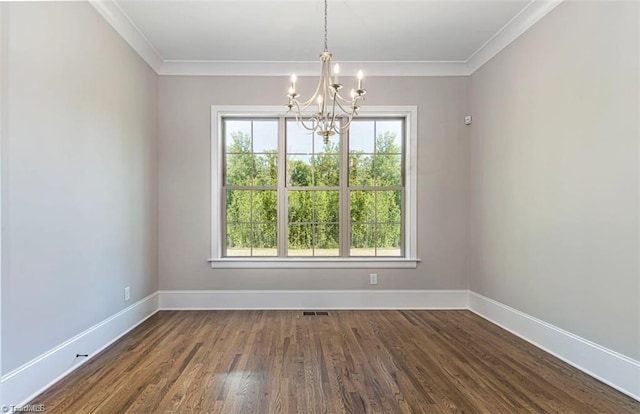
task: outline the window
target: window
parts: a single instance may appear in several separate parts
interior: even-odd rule
[[[415,231],[415,107],[380,109],[361,114],[342,135],[333,135],[326,144],[320,136],[308,132],[293,119],[271,108],[212,107],[212,242],[213,248],[212,267],[415,267],[416,260]]]
[[[225,206],[223,214],[223,225],[226,239],[224,255],[229,257],[248,256],[277,256],[278,233],[277,228],[278,218],[277,214],[278,198],[278,119],[250,120],[236,119],[225,119],[223,123],[224,139],[224,194]]]

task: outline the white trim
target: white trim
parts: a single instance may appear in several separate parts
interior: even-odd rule
[[[405,210],[405,251],[408,259],[418,259],[418,253],[417,244],[418,236],[418,228],[417,224],[418,220],[417,210],[418,198],[418,189],[417,185],[418,177],[418,150],[417,145],[419,132],[418,129],[418,106],[407,107],[406,116],[405,140],[406,144],[405,157],[406,162],[405,171],[405,201],[406,205]],[[366,113],[366,109],[363,113]]]
[[[3,184],[3,180],[6,175],[3,170],[6,163],[3,158],[6,157],[7,127],[8,100],[7,96],[8,92],[8,55],[9,20],[5,2],[0,5],[0,228],[5,228],[5,223],[3,219],[6,209],[3,208],[4,198],[3,192],[7,187]],[[3,260],[2,249],[5,236],[3,237],[4,231],[0,233],[0,310],[2,310],[2,276]],[[2,372],[2,312],[0,311],[0,373]],[[0,380],[0,406],[4,406],[3,391],[3,386]]]
[[[318,76],[320,61],[288,61],[284,62],[276,61],[187,61],[165,60],[158,71],[158,75],[201,76],[290,76],[292,72],[300,76]],[[380,61],[344,62],[340,61],[341,73],[355,75],[359,69],[366,70],[366,76],[466,76],[470,74],[467,63],[462,61]]]
[[[160,73],[163,63],[163,59],[157,51],[119,6],[115,0],[87,0],[99,13],[115,30],[140,56],[156,73]]]
[[[5,406],[23,406],[39,394],[97,355],[107,347],[157,312],[159,306],[158,291],[146,297],[70,339],[5,375],[1,379]],[[76,358],[77,353],[91,355],[87,358]]]
[[[469,292],[469,309],[478,315],[494,323],[504,329],[522,338],[543,350],[627,395],[640,401],[640,362],[576,335],[489,298],[473,292]]]
[[[210,259],[209,261],[212,268],[309,268],[324,269],[328,268],[341,269],[385,269],[416,268],[419,260],[415,259],[384,259],[376,258],[364,259],[342,258],[328,259],[311,258],[307,259],[291,258],[280,258],[276,259],[262,258],[255,259],[248,257],[246,258],[230,258]]]
[[[532,0],[524,9],[515,16],[502,28],[468,58],[466,62],[468,74],[472,74],[504,49],[561,3],[564,0]]]
[[[115,0],[88,0],[134,50],[160,75],[201,76],[287,76],[294,72],[302,76],[317,76],[319,61],[232,61],[164,60],[157,51],[119,6]],[[464,61],[384,61],[340,62],[343,73],[356,73],[359,68],[365,69],[368,76],[469,76],[512,42],[564,0],[531,0],[531,2],[485,43]]]
[[[466,290],[278,290],[213,290],[191,291],[159,291],[160,310],[275,310],[320,309],[324,310],[351,309],[439,309],[457,309],[462,310],[468,308],[468,295]]]
[[[286,115],[283,106],[244,106],[211,106],[211,195],[211,255],[209,261],[212,268],[411,268],[416,268],[419,261],[417,254],[417,187],[418,172],[417,151],[417,128],[418,110],[417,106],[364,106],[359,112],[360,116],[402,117],[406,119],[406,134],[405,156],[407,161],[405,168],[405,247],[406,258],[333,258],[322,259],[276,258],[272,259],[258,258],[223,258],[219,231],[222,227],[221,195],[222,179],[220,168],[223,152],[221,136],[222,132],[222,120],[223,116],[269,117]]]

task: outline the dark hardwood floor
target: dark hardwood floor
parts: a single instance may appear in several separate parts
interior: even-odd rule
[[[331,311],[328,316],[302,316],[302,311],[165,311],[155,315],[106,350],[34,400],[30,404],[45,404],[47,413],[382,413],[436,413],[447,412],[482,413],[640,413],[639,403],[468,311]]]

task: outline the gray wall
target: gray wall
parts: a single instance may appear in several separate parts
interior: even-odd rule
[[[472,290],[633,358],[640,359],[639,212],[639,53],[639,2],[564,2],[472,76],[471,97],[474,120],[471,139],[470,286]]]
[[[288,79],[268,77],[187,77],[161,76],[159,80],[160,184],[159,206],[160,222],[159,259],[160,289],[369,289],[368,278],[369,269],[352,270],[330,269],[244,269],[211,269],[207,261],[211,253],[211,146],[211,105],[281,105],[285,104]],[[467,289],[468,134],[470,130],[463,125],[463,117],[469,112],[468,95],[469,78],[373,78],[366,80],[369,91],[365,105],[418,105],[418,256],[422,261],[416,269],[378,269],[379,281],[376,289]],[[305,78],[300,81],[300,90],[312,92],[315,79]]]
[[[3,42],[8,45],[6,64],[7,81],[3,88],[7,98],[7,136],[3,137],[2,188],[3,269],[2,276],[2,366],[6,373],[112,315],[157,289],[157,76],[87,2],[8,3],[3,11],[7,16]],[[126,285],[131,287],[132,301],[124,303],[123,289]]]

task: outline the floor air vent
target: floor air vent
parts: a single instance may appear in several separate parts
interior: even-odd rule
[[[325,311],[303,311],[303,316],[328,316],[329,314],[329,312]]]

